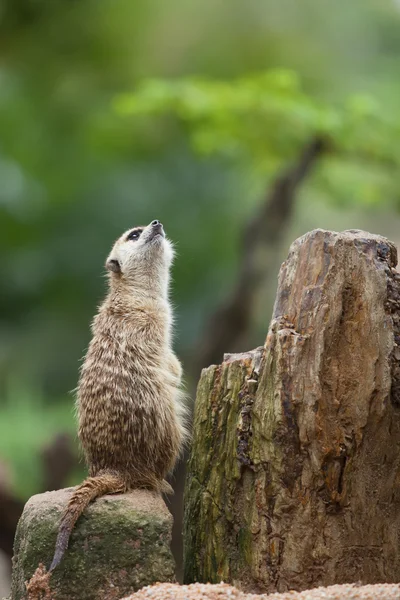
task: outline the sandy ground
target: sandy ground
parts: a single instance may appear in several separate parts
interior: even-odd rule
[[[253,600],[400,600],[400,584],[382,584],[361,586],[353,585],[336,585],[325,588],[321,587],[312,590],[300,592],[288,592],[280,594],[275,593],[266,595],[245,594],[226,584],[211,585],[207,584],[195,584],[184,586],[165,583],[146,587],[123,600]]]

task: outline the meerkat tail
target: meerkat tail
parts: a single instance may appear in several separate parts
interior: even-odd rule
[[[117,493],[126,491],[126,485],[122,477],[109,473],[104,473],[97,476],[87,478],[74,492],[62,517],[56,542],[55,553],[49,571],[52,572],[59,564],[68,546],[70,536],[76,522],[89,503],[98,497],[110,493]]]

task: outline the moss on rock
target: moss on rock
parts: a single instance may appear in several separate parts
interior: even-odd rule
[[[90,505],[79,520],[72,534],[69,547],[61,564],[51,576],[51,588],[57,600],[69,600],[76,598],[83,600],[110,600],[119,598],[152,583],[174,581],[174,563],[170,549],[172,518],[160,496],[146,490],[136,490],[126,494],[104,496]],[[17,529],[14,548],[12,588],[12,600],[26,599],[25,581],[29,580],[40,562],[49,565],[53,555],[60,518],[73,488],[33,496],[26,504]]]

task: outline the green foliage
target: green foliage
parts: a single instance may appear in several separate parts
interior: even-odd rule
[[[180,0],[81,0],[0,0],[0,457],[12,462],[15,485],[21,495],[40,489],[39,449],[57,428],[74,430],[68,391],[76,386],[80,361],[90,337],[89,323],[105,289],[103,264],[113,240],[129,226],[159,218],[178,247],[172,296],[177,307],[177,350],[185,365],[195,353],[208,316],[231,291],[241,250],[243,223],[252,215],[278,172],[294,159],[313,135],[324,135],[332,148],[302,189],[290,233],[276,253],[276,271],[292,237],[314,227],[366,227],[387,235],[396,230],[399,180],[399,109],[400,10],[395,0],[359,0],[332,2],[317,0],[231,0],[229,4],[207,0],[187,2]],[[276,285],[275,273],[265,284],[269,301],[260,301],[248,347],[263,343]],[[25,382],[22,389],[7,390],[9,379]]]
[[[298,74],[289,70],[273,70],[229,81],[191,77],[175,80],[148,80],[139,85],[134,93],[119,94],[113,101],[113,110],[122,117],[151,118],[170,113],[184,123],[195,150],[204,155],[221,154],[238,163],[245,163],[247,167],[265,175],[272,174],[295,157],[310,140],[316,137],[326,140],[328,154],[323,162],[315,183],[329,193],[332,202],[374,205],[384,201],[398,201],[400,154],[400,120],[388,115],[372,95],[358,94],[341,103],[329,103],[306,93],[302,87]]]
[[[61,398],[57,403],[49,404],[40,394],[20,383],[14,381],[9,387],[6,396],[1,399],[0,440],[0,456],[10,470],[12,491],[23,500],[37,492],[43,482],[43,464],[39,455],[45,446],[51,442],[57,433],[68,432],[75,438],[75,422],[72,409],[73,403],[72,397],[68,402]],[[73,473],[72,478],[74,485],[79,480],[82,473]]]

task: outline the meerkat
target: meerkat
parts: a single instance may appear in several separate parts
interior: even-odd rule
[[[136,488],[145,488],[158,491],[173,491],[164,478],[172,470],[187,437],[184,406],[181,389],[182,366],[172,350],[172,312],[169,297],[170,270],[174,254],[171,242],[166,238],[162,224],[157,219],[145,227],[136,227],[127,231],[116,241],[106,262],[106,267],[109,273],[109,291],[92,324],[92,336],[80,374],[77,397],[78,433],[89,471],[89,477],[74,490],[61,520],[54,555],[49,574],[58,566],[68,545],[69,538],[76,521],[91,501],[104,494],[124,492]]]

